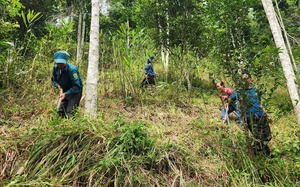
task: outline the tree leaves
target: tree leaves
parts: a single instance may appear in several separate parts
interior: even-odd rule
[[[25,15],[24,11],[21,11],[21,15],[23,22],[27,29],[29,29],[31,25],[42,17],[41,13],[39,12],[35,13],[34,10],[28,10],[27,14]]]

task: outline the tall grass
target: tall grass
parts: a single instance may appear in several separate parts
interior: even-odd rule
[[[145,186],[160,185],[164,186],[164,182],[169,183],[163,179],[172,173],[180,171],[179,165],[184,165],[180,161],[180,155],[177,159],[166,145],[155,145],[155,140],[148,137],[143,124],[139,123],[133,123],[129,124],[117,121],[113,124],[100,124],[96,125],[85,119],[81,119],[80,123],[76,122],[68,122],[58,119],[54,119],[48,124],[53,126],[46,129],[42,128],[38,128],[23,135],[19,140],[27,140],[25,151],[19,156],[24,159],[22,164],[17,164],[11,165],[11,170],[15,172],[10,173],[13,178],[7,177],[2,184],[6,186],[23,185],[28,186],[39,185],[93,186],[132,186],[141,185]],[[23,172],[19,172],[17,177],[16,175],[17,167],[24,167]],[[80,125],[76,130],[73,127]]]
[[[102,101],[99,116],[96,120],[92,121],[83,117],[80,110],[74,121],[57,118],[55,109],[45,111],[45,113],[20,126],[12,126],[2,125],[0,170],[1,174],[1,185],[6,186],[295,186],[299,185],[299,135],[299,128],[290,121],[288,126],[293,126],[285,131],[281,130],[286,119],[275,121],[272,127],[274,137],[270,144],[275,157],[271,159],[260,156],[253,156],[242,130],[231,120],[232,135],[229,131],[228,126],[220,123],[218,110],[216,114],[210,113],[216,110],[217,97],[209,97],[195,89],[194,93],[199,99],[189,99],[190,92],[182,91],[176,94],[170,91],[172,85],[159,85],[151,94],[146,91],[143,100],[144,106],[124,106],[122,99],[110,98]],[[234,137],[236,148],[231,144]],[[10,109],[17,111],[18,107]],[[175,94],[179,98],[174,98]]]
[[[75,120],[66,120],[58,118],[55,108],[56,96],[56,90],[52,87],[49,76],[51,72],[52,64],[35,63],[35,68],[41,70],[29,74],[25,74],[15,81],[23,84],[1,90],[2,103],[1,107],[0,166],[1,186],[295,186],[299,185],[300,166],[299,151],[299,128],[287,107],[285,111],[280,110],[280,106],[287,106],[286,102],[289,98],[283,88],[277,91],[274,97],[278,101],[271,104],[271,114],[275,120],[272,126],[273,138],[270,145],[274,155],[273,159],[252,155],[247,142],[242,131],[231,121],[232,134],[226,125],[222,124],[219,119],[218,100],[214,85],[208,80],[197,78],[198,86],[189,91],[184,85],[180,85],[175,81],[170,83],[158,81],[156,88],[143,90],[137,89],[139,81],[133,79],[134,85],[125,88],[127,94],[124,100],[118,78],[114,76],[125,72],[108,70],[104,75],[105,84],[99,83],[100,90],[99,115],[95,122],[83,117],[82,106]],[[236,148],[231,144],[234,138]],[[113,87],[109,89],[108,82]],[[106,92],[101,92],[105,86]]]

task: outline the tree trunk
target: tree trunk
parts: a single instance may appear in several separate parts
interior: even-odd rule
[[[187,82],[187,86],[189,91],[192,89],[192,85],[189,78],[190,78],[190,74],[188,70],[185,74],[185,78]]]
[[[298,122],[299,125],[300,123],[300,107],[298,91],[298,85],[295,84],[296,79],[288,52],[284,41],[278,21],[276,17],[276,15],[272,2],[272,0],[262,0],[262,3],[268,19],[273,36],[276,45],[280,50],[279,56],[283,70],[287,83],[287,85],[290,96],[294,109],[295,114]]]
[[[166,35],[167,34],[166,42],[165,51],[165,57],[164,66],[166,75],[168,74],[169,58],[169,36],[170,30],[169,15],[169,10],[167,7],[166,12],[166,16],[167,28],[166,33],[167,31]]]
[[[168,72],[168,68],[169,56],[168,48],[167,50],[166,48],[162,43],[161,48],[161,57],[164,69],[165,74],[167,77]]]
[[[97,90],[98,72],[99,50],[99,19],[100,7],[99,0],[92,0],[92,10],[91,15],[92,13],[91,23],[90,36],[89,57],[88,70],[87,75],[86,88],[85,109],[85,115],[95,118],[97,113]]]
[[[295,72],[296,70],[296,74],[299,78],[300,73],[299,75],[299,71],[294,58],[291,47],[289,40],[288,35],[286,30],[281,16],[280,9],[279,9],[277,1],[275,1],[276,3],[276,8],[278,12],[278,17],[280,25],[283,31],[285,40],[287,44],[287,49],[288,49],[291,60],[294,67]]]
[[[85,36],[85,32],[86,26],[85,28],[86,24],[86,13],[87,15],[86,11],[84,11],[83,16],[82,23],[82,27],[81,32],[82,30],[81,35],[81,40],[80,45],[81,43],[80,51],[80,55],[82,60],[83,52],[83,51]]]
[[[78,23],[77,41],[77,53],[76,64],[79,65],[82,61],[83,50],[85,37],[85,26],[86,14],[85,10],[80,10],[79,18]]]
[[[81,36],[82,30],[81,32],[82,28],[82,11],[80,11],[78,18],[78,22],[77,37],[77,48],[76,63],[77,65],[81,63],[81,44],[82,38],[81,40],[82,34]]]
[[[162,36],[163,31],[160,20],[158,20],[159,30],[160,35],[161,35],[160,39],[161,47],[161,56],[164,69],[164,70],[166,77],[166,81],[167,79],[169,64],[169,48],[168,50],[169,44],[169,24],[169,15],[168,6],[165,10],[166,22],[167,22],[166,35],[167,35],[166,40],[166,44],[163,40],[165,39]],[[165,1],[165,4],[167,4],[167,1]]]

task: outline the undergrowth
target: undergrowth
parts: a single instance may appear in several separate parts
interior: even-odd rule
[[[133,97],[124,102],[123,98],[115,97],[111,94],[99,104],[98,118],[93,121],[83,115],[82,106],[74,119],[61,119],[56,115],[55,103],[46,98],[49,91],[42,92],[46,88],[37,88],[31,87],[30,90],[37,90],[46,95],[40,99],[40,103],[36,105],[32,99],[29,105],[35,105],[27,110],[25,106],[26,100],[21,97],[16,97],[8,90],[3,90],[3,96],[8,96],[12,99],[5,101],[5,112],[1,114],[0,159],[0,186],[299,186],[300,167],[299,142],[300,131],[289,113],[276,119],[271,126],[273,133],[273,138],[270,144],[274,158],[267,158],[261,155],[255,156],[251,150],[251,146],[245,137],[243,130],[236,125],[234,116],[230,116],[231,121],[230,126],[222,123],[219,118],[220,112],[218,108],[219,101],[213,87],[188,91],[185,87],[180,88],[175,84],[158,83],[156,89],[147,89],[140,92],[140,98]],[[282,105],[283,99],[277,101],[278,106]],[[26,91],[26,96],[31,96],[30,91]],[[55,95],[50,96],[55,101]],[[276,115],[275,109],[271,115]]]

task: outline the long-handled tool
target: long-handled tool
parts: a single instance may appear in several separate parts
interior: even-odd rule
[[[227,122],[230,134],[232,142],[234,149],[236,147],[235,144],[235,143],[231,129],[230,124],[228,112],[228,109],[229,107],[227,103],[225,107],[226,111],[225,118]]]
[[[58,111],[61,105],[61,100],[62,102],[61,96],[63,93],[63,89],[60,89],[59,98],[57,103],[57,107],[56,107]]]

